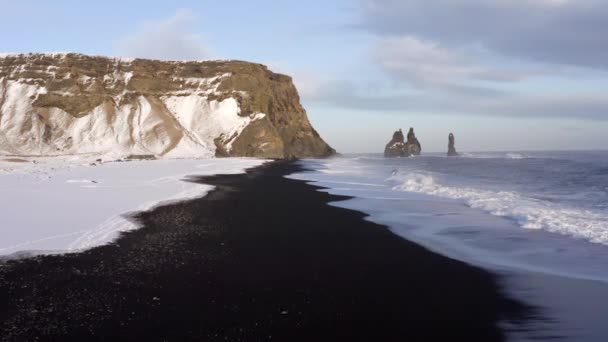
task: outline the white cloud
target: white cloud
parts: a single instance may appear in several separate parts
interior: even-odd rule
[[[293,77],[294,83],[298,90],[301,96],[306,99],[311,98],[315,98],[318,96],[322,86],[326,81],[325,79],[320,76],[317,73],[307,70],[298,69],[289,74]]]
[[[458,83],[474,81],[512,82],[522,80],[530,76],[541,73],[537,71],[531,71],[485,67],[479,62],[472,62],[470,58],[440,46],[438,43],[410,36],[379,38],[373,49],[373,58],[382,68],[392,75],[415,86],[453,86]]]
[[[524,61],[553,64],[574,65],[582,67],[608,69],[608,41],[605,37],[605,33],[608,29],[608,1],[601,0],[409,0],[360,0],[360,26],[379,36],[412,36],[441,43],[444,46],[463,48],[481,47],[496,54]]]
[[[202,36],[196,32],[195,24],[197,19],[193,12],[187,9],[179,9],[170,17],[164,19],[153,21],[148,21],[144,23],[134,32],[119,40],[115,45],[115,54],[124,57],[132,57],[167,60],[199,60],[212,58],[213,54]]]
[[[268,64],[269,69],[274,72],[280,73],[291,76],[300,96],[305,100],[313,100],[323,95],[321,93],[325,84],[331,81],[327,76],[310,69],[298,67],[288,63],[273,62]]]
[[[389,94],[370,94],[360,89],[355,83],[347,81],[334,81],[325,85],[320,92],[321,96],[314,100],[338,107],[354,110],[405,113],[420,113],[463,114],[485,116],[530,118],[559,118],[597,120],[608,121],[608,98],[600,91],[592,93],[573,93],[568,96],[557,93],[533,94],[505,93],[487,94],[473,92],[435,91],[427,91],[420,93],[404,92]]]
[[[411,36],[404,37],[394,37],[382,39],[378,41],[374,49],[374,59],[386,70],[390,73],[395,73],[399,76],[413,83],[420,84],[443,84],[455,78],[460,78],[467,77],[472,71],[465,61],[459,56],[447,50],[440,47],[435,43],[421,40]]]

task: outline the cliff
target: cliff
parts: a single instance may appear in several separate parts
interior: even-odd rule
[[[299,101],[299,95],[290,77],[272,72],[262,65],[239,61],[208,61],[176,62],[135,59],[120,59],[69,54],[33,54],[0,56],[0,155],[65,155],[95,153],[120,156],[133,155],[153,155],[161,157],[256,157],[269,158],[322,157],[336,153],[315,131]]]

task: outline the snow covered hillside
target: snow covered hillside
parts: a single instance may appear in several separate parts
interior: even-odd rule
[[[322,156],[334,153],[311,126],[290,78],[270,71],[263,65],[237,61],[183,62],[166,62],[136,59],[117,59],[69,54],[36,54],[0,56],[0,155],[39,156],[89,154],[99,154],[117,157],[132,155],[145,155],[171,158],[229,156],[251,156],[267,158]]]

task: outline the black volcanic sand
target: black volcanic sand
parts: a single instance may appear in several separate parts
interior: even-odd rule
[[[0,341],[36,340],[126,340],[158,341],[162,340],[293,341],[504,341],[504,333],[497,327],[500,319],[520,320],[529,316],[526,307],[502,295],[494,276],[488,272],[436,254],[392,234],[385,227],[364,220],[365,214],[326,205],[346,198],[317,191],[319,187],[281,177],[303,169],[295,162],[273,162],[239,175],[225,175],[197,178],[192,181],[216,185],[216,189],[203,198],[164,206],[135,215],[145,228],[125,233],[113,244],[95,248],[79,254],[47,256],[9,262],[0,267]]]

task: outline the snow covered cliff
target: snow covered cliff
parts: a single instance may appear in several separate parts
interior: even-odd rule
[[[323,141],[311,125],[290,77],[272,72],[262,65],[238,61],[172,62],[137,59],[117,59],[68,53],[64,54],[40,54],[0,55],[0,154],[25,156],[91,154],[111,155],[118,157],[132,155],[153,155],[159,157],[177,158],[181,157],[242,156],[269,158],[315,157],[332,155],[335,151]]]

